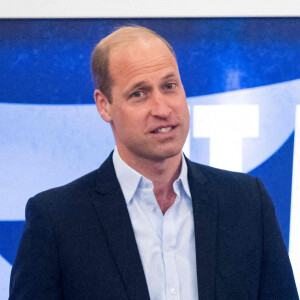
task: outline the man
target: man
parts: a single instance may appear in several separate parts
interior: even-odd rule
[[[92,70],[97,88],[94,95],[98,111],[103,119],[111,124],[117,147],[99,169],[65,186],[41,193],[29,200],[26,209],[26,223],[11,277],[10,299],[184,299],[298,299],[292,271],[271,201],[260,180],[246,175],[222,171],[193,163],[184,157],[181,151],[189,130],[189,116],[184,89],[182,85],[175,56],[170,45],[154,32],[142,27],[123,27],[101,41],[96,47],[92,56]]]

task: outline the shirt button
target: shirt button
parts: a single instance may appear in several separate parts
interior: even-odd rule
[[[176,293],[176,289],[174,288],[170,288],[169,290],[170,294],[175,295]]]

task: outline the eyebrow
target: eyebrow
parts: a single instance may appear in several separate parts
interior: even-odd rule
[[[176,77],[176,74],[173,72],[172,72],[168,74],[161,79],[164,80],[171,78]]]
[[[125,91],[123,95],[126,97],[128,97],[133,91],[142,87],[146,85],[148,83],[145,81],[141,81],[139,82],[138,82],[131,87],[127,90]]]
[[[131,91],[139,88],[145,85],[146,84],[148,83],[145,81],[141,81],[132,86],[129,90]]]

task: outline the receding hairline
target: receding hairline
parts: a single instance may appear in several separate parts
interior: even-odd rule
[[[119,28],[104,38],[96,45],[95,49],[102,47],[109,51],[123,43],[125,44],[129,44],[136,41],[149,38],[154,39],[158,39],[162,41],[167,47],[173,55],[175,57],[174,51],[170,44],[162,37],[158,34],[150,29],[144,27],[138,26],[125,26]]]

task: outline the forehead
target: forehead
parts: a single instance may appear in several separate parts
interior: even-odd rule
[[[175,58],[166,45],[159,39],[155,37],[146,38],[141,38],[134,41],[120,43],[120,44],[111,49],[109,57],[109,65],[110,73],[114,81],[126,80],[127,82],[131,79],[145,75],[152,75],[159,71],[172,71],[176,73],[178,72],[178,66]]]

